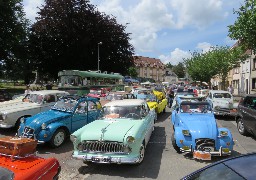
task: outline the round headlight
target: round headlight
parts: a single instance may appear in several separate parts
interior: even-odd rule
[[[77,138],[75,135],[70,135],[70,139],[72,142],[76,142]]]
[[[134,143],[135,142],[135,138],[132,136],[128,136],[126,140],[128,143]]]
[[[77,148],[79,151],[83,151],[84,149],[84,145],[81,143],[80,142],[77,146]]]
[[[47,126],[44,122],[41,126],[42,129],[46,129],[46,125]]]
[[[19,122],[24,124],[25,122],[25,118],[23,117],[19,120],[21,121]]]

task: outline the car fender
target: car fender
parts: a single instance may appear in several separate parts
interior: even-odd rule
[[[216,142],[217,148],[223,147],[227,147],[231,150],[233,150],[233,147],[234,143],[232,135],[229,129],[225,128],[218,128],[218,141]],[[227,131],[228,133],[228,135],[226,136],[220,136],[220,131]],[[227,143],[230,143],[230,145],[227,145]]]
[[[69,130],[69,134],[70,132],[70,131],[68,127],[64,124],[59,122],[55,122],[57,123],[51,123],[51,124],[47,126],[46,130],[42,130],[39,134],[40,139],[44,137],[43,136],[46,132],[44,131],[47,131],[47,138],[44,138],[45,141],[49,141],[52,137],[54,133],[55,133],[58,128],[63,127],[64,127],[64,128]]]
[[[177,146],[182,147],[182,144],[180,142],[181,139],[184,139],[184,135],[182,133],[182,128],[180,127],[174,127],[174,137],[176,140],[176,142]]]

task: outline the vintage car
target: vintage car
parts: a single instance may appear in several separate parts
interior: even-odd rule
[[[31,140],[26,138],[8,137],[0,137],[0,179],[3,180],[23,180],[54,179],[58,179],[61,167],[57,159],[53,158],[48,158],[46,159],[36,156],[36,141]]]
[[[121,91],[118,91],[114,92],[110,92],[101,100],[100,101],[102,106],[111,101],[116,100],[131,99],[135,99],[134,95],[132,93]]]
[[[68,97],[62,97],[57,102],[50,110],[40,113],[28,118],[21,118],[20,128],[18,130],[18,136],[23,137],[32,138],[36,139],[40,143],[44,143],[49,142],[50,146],[54,148],[61,146],[69,135],[80,128],[89,123],[90,123],[99,117],[101,113],[101,106],[99,100],[95,98],[83,97],[79,99],[76,99]]]
[[[172,111],[171,121],[174,131],[171,137],[172,144],[174,148],[178,153],[185,152],[193,153],[193,157],[196,159],[207,160],[211,160],[211,156],[223,156],[230,155],[233,149],[234,144],[231,132],[226,128],[218,128],[217,123],[209,103],[205,101],[194,100],[182,101],[179,98],[176,109]]]
[[[135,97],[138,99],[142,99],[146,100],[150,109],[155,109],[156,113],[158,114],[164,112],[165,114],[166,110],[166,107],[168,102],[166,98],[165,99],[165,95],[161,92],[148,89],[141,89],[136,92],[138,93],[135,93]]]
[[[99,89],[91,89],[89,93],[87,95],[88,97],[92,97],[97,98],[105,97],[108,91],[107,88],[103,88]]]
[[[15,102],[8,103],[4,104],[0,104],[0,128],[9,128],[14,127],[18,129],[20,123],[20,119],[24,117],[29,117],[34,115],[40,112],[42,112],[50,109],[50,107],[54,105],[59,97],[65,95],[69,94],[68,93],[64,91],[54,90],[44,90],[42,91],[34,91],[27,95],[21,100],[10,100]]]
[[[85,162],[105,163],[128,164],[138,164],[142,163],[145,155],[145,150],[154,129],[154,120],[156,114],[154,110],[150,110],[145,100],[137,99],[125,99],[123,100],[116,100],[108,103],[103,106],[103,114],[101,118],[83,127],[72,134],[70,138],[74,145],[74,150],[73,157],[84,161]]]
[[[231,93],[227,91],[217,90],[210,90],[207,97],[206,96],[206,101],[208,101],[211,105],[214,112],[214,114],[219,115],[227,115],[236,116],[237,112],[237,109],[238,103],[234,103],[234,99],[232,94]]]

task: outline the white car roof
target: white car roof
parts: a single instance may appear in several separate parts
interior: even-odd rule
[[[61,93],[65,94],[69,94],[69,93],[65,91],[53,90],[43,90],[39,91],[33,91],[28,94],[39,94],[43,95],[52,94]]]
[[[106,103],[104,106],[132,106],[130,105],[138,106],[144,103],[146,101],[142,99],[124,99],[122,100],[117,100]]]
[[[209,93],[230,93],[230,92],[222,90],[210,90]]]

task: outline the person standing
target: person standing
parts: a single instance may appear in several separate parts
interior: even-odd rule
[[[231,84],[230,84],[228,88],[228,90],[233,96],[234,90]]]
[[[168,93],[168,105],[170,109],[171,107],[173,102],[174,96],[174,90],[173,92],[172,88],[169,89],[167,95]]]
[[[29,94],[33,91],[31,90],[29,85],[27,85],[26,88],[25,93],[24,91],[25,97],[28,93]]]

